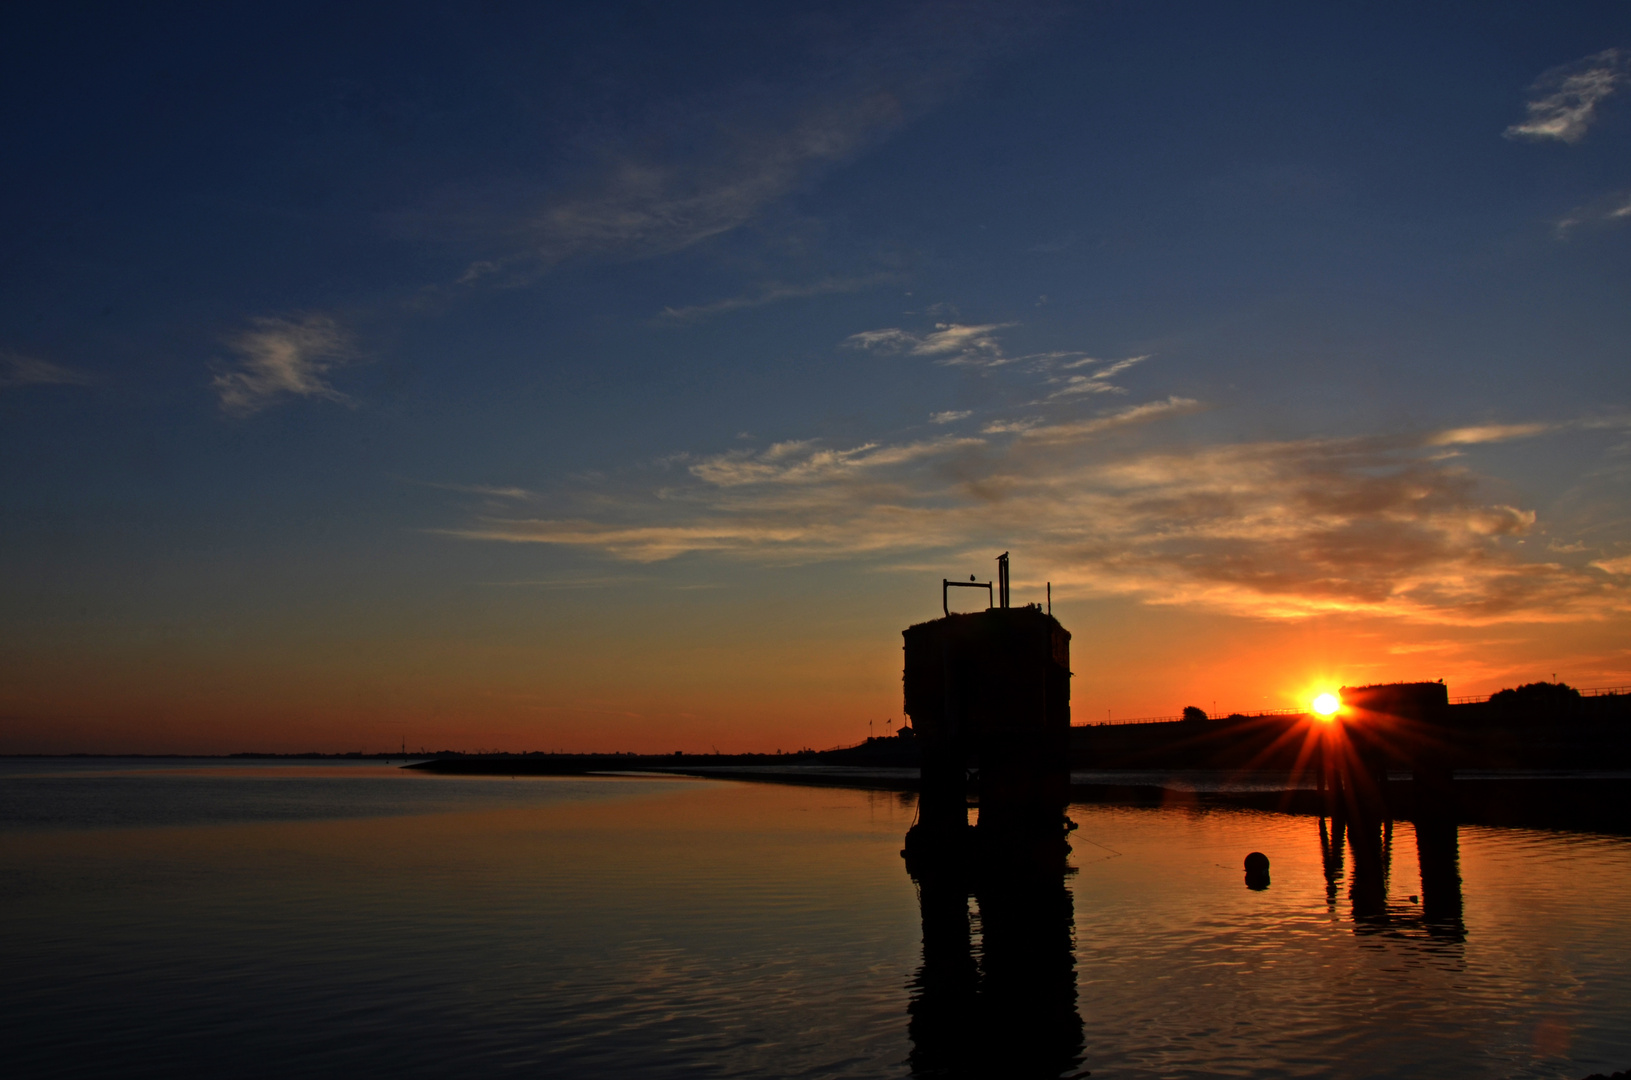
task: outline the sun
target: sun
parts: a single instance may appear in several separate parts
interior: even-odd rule
[[[1334,693],[1326,692],[1318,695],[1312,700],[1311,704],[1314,712],[1324,719],[1332,719],[1340,708],[1341,704],[1339,697]]]

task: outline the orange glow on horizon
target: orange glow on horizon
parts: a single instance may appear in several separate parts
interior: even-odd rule
[[[9,640],[0,661],[0,753],[185,753],[481,750],[656,753],[769,752],[852,745],[902,726],[901,629],[939,614],[939,583],[889,578],[839,579],[830,592],[817,592],[815,571],[784,571],[755,587],[607,598],[592,590],[564,590],[546,606],[503,591],[503,627],[484,636],[416,626],[414,614],[386,605],[349,621],[321,608],[302,609],[296,630],[271,621],[241,641],[189,635],[152,640],[137,635]],[[1585,627],[1560,626],[1540,636],[1485,642],[1488,631],[1354,621],[1268,622],[1112,598],[1077,607],[1054,583],[1053,610],[1072,634],[1071,718],[1076,724],[1170,715],[1191,704],[1212,715],[1295,709],[1318,731],[1365,719],[1341,708],[1329,718],[1312,711],[1313,698],[1343,686],[1445,677],[1454,694],[1481,694],[1558,675],[1579,686],[1625,684],[1631,675],[1605,662],[1631,633],[1631,615]]]

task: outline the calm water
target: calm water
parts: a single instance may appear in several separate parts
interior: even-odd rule
[[[962,1040],[1000,1014],[1002,984],[1051,1017],[1047,1036],[1095,1077],[1246,1076],[1578,1077],[1631,1065],[1631,842],[1617,838],[1472,828],[1419,840],[1407,823],[1367,845],[1322,835],[1316,819],[1237,812],[1075,806],[1071,870],[1033,912],[1004,907],[989,893],[969,899],[913,884],[898,853],[915,808],[910,795],[661,778],[447,779],[372,765],[0,762],[0,1023],[8,1075],[430,1075],[899,1077],[959,1058]],[[1247,890],[1239,866],[1250,849],[1272,857],[1271,887]]]

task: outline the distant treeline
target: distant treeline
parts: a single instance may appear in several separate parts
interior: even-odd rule
[[[1456,768],[1631,768],[1631,694],[1584,695],[1563,683],[1534,683],[1499,692],[1486,701],[1448,705],[1441,718],[1413,727],[1407,737],[1419,747],[1424,739],[1443,747]],[[1072,728],[1071,738],[1072,765],[1078,768],[1293,768],[1303,754],[1311,719],[1304,715],[1242,715],[1208,718],[1197,708],[1174,722]]]
[[[1465,724],[1548,724],[1621,719],[1631,719],[1631,695],[1617,693],[1585,696],[1579,690],[1564,683],[1536,682],[1497,692],[1485,702],[1449,706],[1455,721]]]

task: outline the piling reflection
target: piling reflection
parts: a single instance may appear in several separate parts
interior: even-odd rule
[[[953,1076],[968,1056],[967,1044],[973,1041],[978,1010],[979,973],[972,949],[972,928],[968,906],[969,886],[959,867],[946,864],[917,869],[912,875],[918,893],[922,926],[922,963],[911,985],[908,1031],[913,1047],[910,1062],[915,1076]]]
[[[1350,890],[1353,920],[1357,928],[1386,924],[1389,915],[1387,903],[1391,848],[1391,822],[1386,823],[1387,837],[1384,841],[1384,823],[1374,820],[1350,821],[1348,828],[1349,849],[1352,858],[1353,872]]]
[[[1319,837],[1328,908],[1334,911],[1341,882],[1344,876],[1343,846],[1345,841],[1345,822],[1339,818],[1331,819],[1328,826],[1326,817],[1320,816],[1319,821]]]
[[[1080,1065],[1084,1031],[1077,1007],[1073,900],[1068,886],[1065,852],[1057,849],[1045,856],[979,850],[961,857],[913,854],[906,865],[919,894],[923,933],[923,962],[912,982],[909,1007],[910,1063],[914,1077],[1056,1077],[1070,1074]],[[978,921],[970,917],[969,897],[977,901]]]
[[[1463,918],[1462,885],[1459,868],[1459,843],[1458,828],[1454,820],[1426,820],[1417,822],[1416,829],[1422,893],[1421,900],[1421,918],[1429,934],[1439,940],[1459,943],[1465,940],[1466,933]]]
[[[1452,815],[1426,812],[1414,823],[1421,893],[1404,901],[1391,898],[1393,821],[1350,821],[1341,816],[1318,819],[1318,833],[1328,907],[1334,912],[1346,876],[1354,933],[1426,940],[1439,945],[1465,942],[1462,884],[1459,867],[1459,829]],[[1345,862],[1351,866],[1351,876],[1345,874]]]

